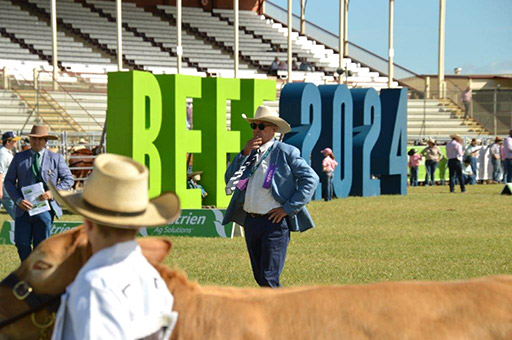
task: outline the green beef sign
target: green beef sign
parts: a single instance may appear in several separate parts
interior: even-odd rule
[[[107,152],[129,156],[150,168],[149,186],[151,198],[167,191],[174,191],[179,195],[183,209],[200,209],[202,205],[213,205],[219,208],[226,208],[230,199],[225,193],[224,177],[228,155],[238,153],[241,148],[240,141],[249,139],[252,135],[249,125],[241,118],[242,112],[251,117],[263,100],[276,100],[275,81],[266,79],[239,79],[205,78],[183,75],[154,75],[148,72],[132,71],[108,73],[107,142]],[[202,201],[200,189],[187,189],[187,154],[194,154],[194,170],[204,170],[201,183],[209,195]],[[188,130],[186,124],[186,98],[193,98],[193,130]],[[231,131],[226,129],[227,101],[231,101]]]

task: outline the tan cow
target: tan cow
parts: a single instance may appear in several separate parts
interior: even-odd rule
[[[139,240],[144,253],[161,273],[175,299],[174,309],[179,313],[178,322],[171,339],[397,339],[512,339],[512,276],[500,276],[453,282],[395,282],[345,286],[317,286],[279,289],[204,287],[189,282],[183,274],[159,264],[170,249],[170,243],[157,239]],[[91,254],[84,232],[79,228],[45,240],[15,272],[21,278],[29,282],[37,293],[56,294],[64,290]],[[40,333],[28,317],[0,331],[4,338],[22,339],[37,338]],[[11,317],[27,308],[24,303],[16,300],[9,289],[0,288],[0,320]],[[39,312],[35,319],[42,323],[47,312]]]

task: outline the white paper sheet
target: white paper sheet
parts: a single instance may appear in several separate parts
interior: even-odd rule
[[[28,212],[30,217],[41,213],[50,210],[50,208],[48,200],[40,200],[38,197],[44,193],[44,188],[42,182],[38,182],[38,183],[31,185],[23,187],[21,189],[24,199],[32,203],[33,207]]]

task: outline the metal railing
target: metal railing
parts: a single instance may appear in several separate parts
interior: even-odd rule
[[[388,76],[388,60],[351,42],[348,42],[348,53],[350,58],[366,67],[378,72],[382,75]],[[395,80],[400,84],[409,88],[417,98],[423,98],[424,91],[426,86],[424,77],[400,65],[393,63]],[[306,29],[307,37],[319,42],[335,51],[338,51],[339,43],[338,35],[328,31],[306,20]],[[284,25],[287,23],[287,11],[283,8],[267,0],[265,3],[265,15]],[[294,31],[300,31],[300,17],[294,14],[292,20]]]
[[[481,124],[485,128],[495,135],[507,135],[512,127],[512,88],[505,88],[499,86],[489,89],[484,89],[473,91],[472,95],[471,110],[473,118]]]

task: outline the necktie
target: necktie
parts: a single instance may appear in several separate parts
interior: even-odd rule
[[[228,182],[225,189],[226,195],[230,195],[235,191],[236,187],[247,167],[249,167],[251,164],[256,165],[258,160],[261,153],[259,149],[257,152],[255,152],[253,156],[249,157],[249,158],[232,176]]]
[[[34,177],[36,181],[42,181],[41,174],[41,166],[39,161],[40,157],[40,153],[36,152],[33,157],[32,170]]]

